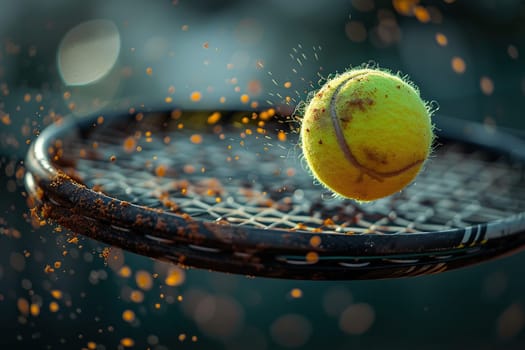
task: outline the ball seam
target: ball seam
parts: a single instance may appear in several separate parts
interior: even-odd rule
[[[395,177],[416,166],[424,162],[424,160],[418,160],[400,169],[387,172],[382,172],[371,169],[364,166],[356,159],[347,141],[342,128],[339,116],[338,116],[336,107],[337,107],[336,101],[339,94],[342,89],[349,81],[361,76],[366,75],[366,73],[353,75],[342,81],[335,89],[330,99],[329,111],[337,142],[346,160],[362,172],[372,178],[383,183],[385,177]]]

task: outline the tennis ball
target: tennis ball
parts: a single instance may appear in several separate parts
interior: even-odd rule
[[[366,68],[350,70],[328,81],[311,99],[306,107],[301,127],[301,144],[304,157],[314,176],[325,186],[338,195],[360,201],[369,201],[381,198],[400,191],[416,177],[430,152],[433,140],[433,129],[431,121],[431,112],[414,85],[386,71]]]

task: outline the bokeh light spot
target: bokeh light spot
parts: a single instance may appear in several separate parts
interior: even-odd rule
[[[289,348],[296,348],[304,346],[308,341],[312,332],[312,326],[309,320],[304,316],[297,314],[286,314],[276,319],[272,324],[270,328],[270,333],[274,342],[281,346]]]
[[[510,305],[502,312],[497,321],[497,331],[500,338],[505,339],[509,339],[515,337],[518,333],[522,331],[525,325],[525,316],[522,304],[514,303]]]
[[[111,21],[98,19],[81,23],[66,33],[61,42],[58,52],[57,62],[59,71],[65,84],[74,86],[90,84],[99,80],[108,74],[114,66],[119,56],[121,45],[120,35],[117,26]]]
[[[359,21],[349,21],[345,26],[345,32],[348,38],[352,41],[358,43],[364,42],[367,38],[367,31],[363,23]]]
[[[369,304],[363,303],[359,303],[357,304],[353,304],[347,307],[341,314],[339,320],[339,325],[341,330],[347,334],[358,335],[365,333],[372,325],[375,319],[375,313],[373,309]]]

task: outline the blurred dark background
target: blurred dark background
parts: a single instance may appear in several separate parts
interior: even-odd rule
[[[23,160],[29,146],[44,126],[57,116],[75,117],[131,107],[162,108],[263,108],[271,105],[289,113],[319,86],[319,80],[351,67],[369,63],[407,74],[419,86],[422,96],[440,108],[435,118],[444,115],[480,122],[519,134],[525,131],[525,2],[520,0],[442,1],[392,0],[270,1],[63,1],[0,0],[0,344],[7,348],[57,349],[174,348],[259,350],[283,348],[380,349],[523,349],[525,345],[525,281],[523,277],[524,253],[470,268],[434,276],[395,280],[335,282],[302,282],[243,277],[198,270],[185,270],[120,251],[81,237],[77,239],[48,224],[37,228],[29,222],[23,183]],[[200,101],[191,98],[193,92],[200,92]]]

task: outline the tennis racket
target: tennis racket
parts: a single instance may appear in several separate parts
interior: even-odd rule
[[[394,278],[438,273],[475,264],[519,251],[525,244],[525,141],[484,125],[435,116],[437,136],[435,150],[414,183],[395,195],[369,203],[359,203],[334,197],[313,179],[301,157],[297,118],[280,116],[269,110],[259,112],[174,110],[162,112],[137,112],[61,120],[46,128],[31,147],[26,160],[26,186],[39,216],[85,236],[139,254],[187,266],[247,275],[291,279],[336,280]]]

